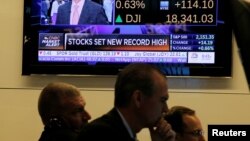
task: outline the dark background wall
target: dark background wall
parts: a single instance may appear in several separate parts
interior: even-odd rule
[[[249,1],[241,0],[231,0],[231,4],[233,13],[233,26],[235,35],[237,42],[237,43],[241,57],[243,66],[245,71],[248,82],[249,85],[250,83],[250,3]]]

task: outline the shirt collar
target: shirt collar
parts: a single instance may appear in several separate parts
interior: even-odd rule
[[[120,111],[116,108],[117,111],[122,120],[122,121],[128,132],[131,138],[136,138],[131,129],[126,120]]]
[[[73,0],[72,2],[72,6],[73,5],[83,6],[85,2],[85,0],[81,0],[77,3],[76,4]]]

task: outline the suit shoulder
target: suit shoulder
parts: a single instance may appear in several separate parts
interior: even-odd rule
[[[99,4],[90,0],[86,0],[85,3],[86,1],[85,5],[86,4],[90,7],[96,9],[102,9],[103,8],[102,5]]]
[[[79,135],[79,141],[95,141],[104,140],[108,140],[116,134],[116,131],[112,126],[105,122],[97,120],[95,120],[85,126],[81,131]]]
[[[71,8],[71,2],[67,2],[63,4],[58,7],[59,10],[59,8],[62,9],[67,9]]]
[[[105,116],[103,116],[99,118],[94,120],[90,123],[89,122],[89,126],[103,128],[107,128],[105,129],[110,128],[112,127],[112,122],[114,122]]]

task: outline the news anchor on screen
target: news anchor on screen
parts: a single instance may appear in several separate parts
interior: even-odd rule
[[[58,11],[56,20],[56,24],[66,24],[70,25],[89,24],[109,24],[108,19],[102,6],[101,5],[91,1],[92,0],[73,0],[71,1],[66,3],[62,5],[58,8]]]

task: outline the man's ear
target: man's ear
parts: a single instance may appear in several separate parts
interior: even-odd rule
[[[133,102],[137,108],[141,107],[141,104],[143,100],[143,95],[141,91],[139,90],[135,90],[132,95],[132,100]]]

